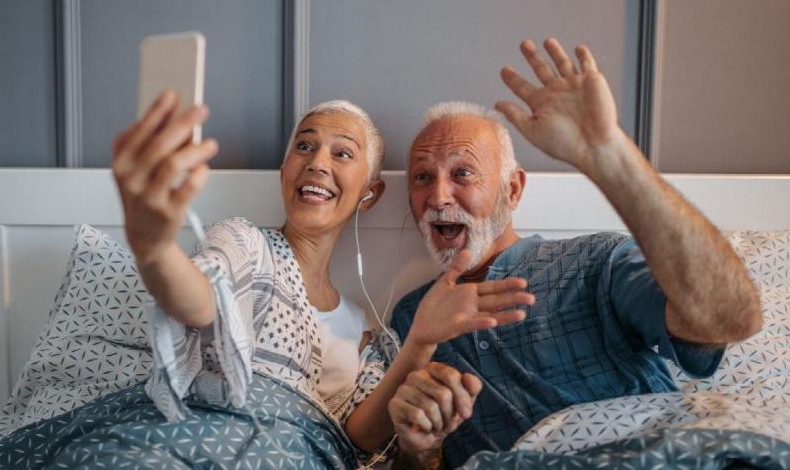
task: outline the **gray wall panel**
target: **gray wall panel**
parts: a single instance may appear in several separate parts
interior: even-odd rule
[[[56,165],[55,69],[53,1],[49,0],[12,0],[0,2],[0,167],[51,167]]]
[[[790,29],[787,24],[790,17],[790,3],[786,0],[766,0],[748,2],[739,0],[672,0],[666,2],[665,33],[662,46],[663,70],[660,76],[660,104],[658,146],[658,167],[664,172],[719,173],[790,173],[790,134],[787,130],[790,119],[790,52]]]
[[[83,138],[85,167],[109,167],[112,137],[135,119],[138,72],[138,45],[146,35],[187,30],[200,30],[207,38],[205,101],[213,112],[204,129],[204,136],[218,138],[221,152],[210,164],[215,168],[273,168],[279,166],[282,125],[282,1],[235,0],[218,2],[207,0],[139,0],[132,2],[121,0],[83,0],[81,4],[83,79]]]
[[[539,41],[553,35],[569,47],[582,42],[591,47],[610,82],[619,107],[621,125],[633,136],[635,122],[639,10],[637,3],[624,0],[581,2],[570,0],[512,0],[482,1],[474,0],[394,1],[340,0],[326,1],[316,0],[311,3],[310,34],[310,100],[312,104],[332,98],[347,98],[365,107],[382,131],[388,147],[386,169],[405,169],[407,151],[426,107],[439,101],[464,99],[492,106],[496,100],[510,97],[499,77],[499,69],[507,63],[526,71],[526,65],[518,50],[519,40],[528,36]],[[572,170],[568,166],[547,158],[514,134],[519,161],[529,170]]]

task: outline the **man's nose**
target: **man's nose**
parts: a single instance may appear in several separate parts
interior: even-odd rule
[[[331,161],[331,155],[329,149],[321,145],[313,154],[306,167],[307,171],[316,172],[321,173],[325,175],[329,175],[329,168]]]
[[[430,195],[428,201],[429,206],[433,208],[443,208],[451,206],[456,202],[452,192],[452,187],[450,183],[443,178],[437,178],[434,184]]]

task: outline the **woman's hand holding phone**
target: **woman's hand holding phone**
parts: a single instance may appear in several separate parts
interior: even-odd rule
[[[113,143],[113,172],[121,197],[124,213],[127,239],[139,265],[153,264],[169,249],[177,246],[176,238],[184,220],[189,202],[203,187],[208,177],[208,166],[206,162],[218,154],[217,140],[208,139],[196,144],[191,142],[194,126],[202,124],[208,117],[209,111],[205,105],[195,106],[178,115],[174,115],[178,105],[178,95],[172,91],[164,91],[154,102],[142,118],[117,136]]]

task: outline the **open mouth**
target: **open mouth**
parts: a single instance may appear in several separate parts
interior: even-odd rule
[[[467,227],[463,224],[454,223],[446,222],[435,222],[431,224],[435,231],[445,240],[450,241],[456,239]]]
[[[299,191],[302,198],[309,201],[320,202],[328,201],[336,197],[336,194],[324,187],[314,184],[307,184],[300,187]]]

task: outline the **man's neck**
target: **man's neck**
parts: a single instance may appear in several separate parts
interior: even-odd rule
[[[489,268],[495,261],[499,255],[515,243],[520,240],[514,229],[511,222],[503,232],[493,243],[480,262],[462,275],[465,282],[481,282],[485,280]]]

